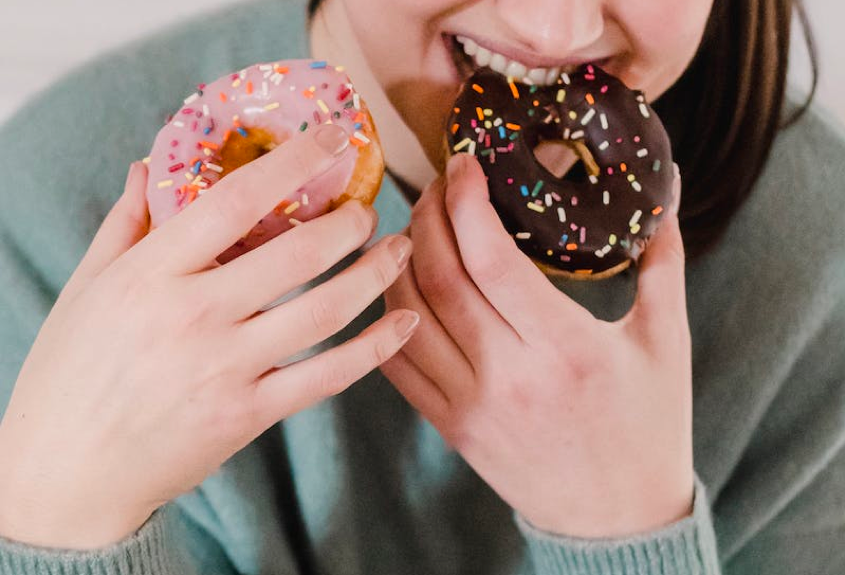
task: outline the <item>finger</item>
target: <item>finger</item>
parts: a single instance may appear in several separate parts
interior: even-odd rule
[[[147,179],[147,168],[142,162],[133,162],[130,167],[127,176],[124,191],[107,215],[93,239],[85,255],[67,283],[62,293],[65,298],[77,293],[104,269],[143,238],[149,232],[149,216],[145,194]]]
[[[170,270],[179,273],[189,273],[208,268],[211,261],[241,238],[262,218],[284,199],[293,196],[299,188],[337,163],[348,146],[348,137],[343,129],[333,124],[325,124],[296,135],[265,155],[234,171],[212,187],[176,217],[171,218],[152,234],[145,248],[149,256],[161,261],[161,254],[168,254],[163,262]]]
[[[326,339],[345,327],[368,307],[397,277],[406,264],[411,252],[411,241],[405,236],[389,236],[378,243],[347,269],[328,281],[293,299],[260,314],[241,324],[242,334],[252,355],[256,358],[260,366],[269,366]]]
[[[446,421],[449,407],[449,401],[437,384],[428,377],[402,349],[379,367],[382,373],[408,402],[424,417],[438,429]]]
[[[450,159],[447,168],[446,206],[456,237],[464,265],[475,284],[501,316],[522,336],[543,331],[546,325],[538,325],[537,318],[548,318],[550,311],[564,309],[567,321],[592,321],[589,312],[557,290],[534,264],[518,248],[513,239],[504,228],[489,199],[489,195],[484,174],[475,158],[466,154],[457,154]]]
[[[476,378],[470,362],[434,314],[420,294],[412,269],[407,268],[385,293],[385,301],[387,309],[411,309],[417,312],[422,318],[415,334],[405,345],[405,352],[408,357],[412,357],[422,373],[438,386],[444,395],[454,398],[459,397]]]
[[[683,242],[676,212],[678,204],[677,199],[672,209],[668,210],[657,231],[651,238],[640,259],[638,275],[638,288],[635,302],[625,320],[643,330],[656,341],[661,341],[675,332],[669,328],[674,325],[686,325],[685,259]],[[678,199],[680,192],[680,177],[676,176],[674,186],[674,197]]]
[[[323,399],[340,393],[396,353],[413,333],[420,318],[416,313],[408,310],[396,310],[377,321],[354,338],[326,352],[279,369],[273,369],[258,379],[255,388],[254,401],[262,430],[276,422],[308,407]]]
[[[347,255],[364,244],[372,234],[378,219],[375,210],[355,200],[346,202],[336,210],[294,228],[242,256],[206,273],[203,281],[208,286],[207,290],[217,294],[226,302],[226,313],[238,319],[246,318],[284,294],[322,274]]]
[[[465,270],[445,207],[444,181],[439,178],[423,192],[413,211],[410,232],[417,249],[411,264],[420,293],[438,320],[471,361],[478,360],[484,352],[482,335],[507,331],[504,337],[516,335],[510,327],[484,297]]]

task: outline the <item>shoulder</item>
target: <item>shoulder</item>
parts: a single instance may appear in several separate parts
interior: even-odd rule
[[[794,124],[779,131],[770,156],[749,198],[732,218],[726,232],[713,250],[687,264],[689,321],[693,337],[696,464],[713,495],[715,524],[722,558],[734,571],[764,572],[763,562],[785,572],[818,571],[816,562],[824,559],[823,546],[841,537],[843,506],[841,478],[845,432],[841,424],[845,410],[845,358],[840,350],[845,331],[845,242],[840,241],[845,219],[845,134],[837,120],[823,109],[814,105]],[[788,544],[800,537],[815,552],[798,558]]]
[[[0,170],[5,175],[0,185],[0,232],[17,244],[24,257],[35,264],[50,287],[56,290],[69,275],[105,214],[121,192],[128,164],[145,156],[162,123],[199,84],[258,61],[302,56],[307,53],[304,0],[277,1],[260,0],[182,23],[137,42],[125,46],[67,74],[31,100],[0,129]]]
[[[817,101],[813,101],[804,113],[794,122],[781,130],[775,142],[775,149],[792,144],[801,144],[814,149],[816,157],[821,161],[833,159],[841,161],[845,152],[845,123],[834,113]],[[800,104],[800,99],[794,94],[790,92],[785,108],[786,119]],[[844,173],[845,167],[839,166]]]
[[[814,104],[793,124],[780,130],[773,145],[772,151],[750,197],[732,221],[726,240],[741,248],[742,253],[754,258],[758,266],[765,267],[784,277],[834,281],[840,288],[845,280],[842,268],[845,257],[845,244],[841,241],[839,232],[845,225],[845,131],[838,119],[823,108]]]
[[[817,325],[842,298],[845,291],[845,242],[841,242],[841,231],[845,226],[845,133],[839,121],[815,104],[794,123],[778,132],[769,157],[749,197],[732,217],[724,234],[711,251],[699,258],[689,261],[687,266],[691,314],[700,309],[704,324],[717,300],[737,314],[753,315],[756,320],[747,322],[745,327],[784,326],[785,322],[806,327]],[[780,312],[760,314],[760,302],[766,302]]]
[[[845,174],[845,127],[839,118],[819,104],[814,102],[793,124],[781,129],[774,143],[770,160],[763,174],[762,183],[769,183],[773,179],[789,180],[807,186],[819,202],[834,201],[841,205],[842,200],[843,178]],[[823,202],[819,207],[825,207]]]
[[[771,194],[776,193],[778,198],[785,200],[788,195],[794,200],[786,202],[784,207],[794,211],[793,220],[818,223],[839,224],[845,223],[845,165],[845,128],[838,117],[818,104],[813,104],[792,124],[780,130],[774,142],[770,157],[756,187],[754,195],[760,196],[762,201],[772,201]],[[803,230],[809,234],[810,230]]]

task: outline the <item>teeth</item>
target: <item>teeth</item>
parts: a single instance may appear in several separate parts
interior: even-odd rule
[[[523,78],[527,73],[527,68],[523,65],[515,61],[511,61],[508,65],[504,75],[514,78]]]
[[[470,56],[474,56],[478,49],[478,45],[472,40],[468,38],[458,37],[459,42],[461,42],[465,53]]]
[[[529,71],[527,66],[517,61],[511,60],[501,54],[493,52],[479,45],[471,39],[461,36],[456,36],[456,40],[462,45],[464,53],[473,58],[478,67],[488,67],[495,72],[512,78],[523,79],[532,84],[541,85],[550,85],[556,83],[560,75],[561,69],[557,67],[551,68],[534,68]]]
[[[484,67],[488,65],[492,57],[492,53],[488,50],[484,48],[479,46],[474,58],[478,66]]]
[[[489,63],[489,67],[494,71],[500,74],[505,74],[506,68],[508,64],[508,60],[501,54],[493,53],[492,57]]]
[[[529,71],[527,77],[532,83],[537,84],[541,84],[545,82],[548,72],[548,70],[544,68],[534,68]]]

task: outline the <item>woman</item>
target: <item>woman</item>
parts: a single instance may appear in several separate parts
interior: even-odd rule
[[[55,569],[153,572],[406,573],[781,573],[841,571],[843,526],[843,361],[836,347],[843,335],[843,249],[832,231],[841,228],[842,136],[813,110],[780,132],[790,1],[584,2],[545,0],[416,3],[409,0],[325,0],[307,23],[300,6],[264,1],[165,34],[83,69],[19,115],[4,130],[4,308],[4,379],[13,380],[39,324],[100,219],[89,214],[112,203],[119,165],[144,153],[157,121],[195,82],[256,61],[306,56],[306,28],[313,56],[343,62],[374,111],[392,176],[378,200],[381,236],[409,226],[414,247],[393,234],[328,283],[267,314],[252,315],[262,304],[322,271],[314,267],[285,274],[295,242],[308,242],[327,266],[367,240],[374,216],[354,205],[286,234],[236,268],[211,268],[208,261],[272,199],[273,185],[298,186],[292,149],[318,172],[344,151],[329,129],[285,143],[229,184],[250,201],[224,219],[216,195],[166,229],[146,236],[142,168],[132,168],[125,191],[63,292],[24,364],[0,429],[2,562],[13,573]],[[594,60],[655,99],[672,137],[685,188],[683,204],[649,246],[640,270],[601,284],[551,285],[514,248],[489,209],[477,163],[458,155],[435,181],[442,121],[458,83],[459,35],[530,66],[552,67]],[[271,363],[335,332],[406,267],[386,296],[388,315],[375,305],[330,345],[373,324],[348,344],[276,372]],[[390,355],[392,359],[342,395],[296,414],[322,397],[337,393]],[[327,321],[312,321],[349,296],[352,285],[359,293]],[[693,257],[684,267],[680,230]],[[34,164],[35,149],[50,165]],[[121,77],[104,89],[100,80]]]

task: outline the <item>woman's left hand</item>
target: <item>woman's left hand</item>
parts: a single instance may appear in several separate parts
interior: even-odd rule
[[[489,202],[486,181],[479,165],[472,156],[456,155],[449,163],[446,180],[439,179],[427,188],[413,210],[410,231],[416,249],[409,267],[386,293],[388,309],[414,309],[422,315],[418,330],[403,350],[380,368],[396,387],[509,505],[538,529],[578,537],[617,537],[660,528],[692,513],[694,484],[692,445],[691,349],[685,302],[683,247],[676,217],[680,180],[676,177],[675,202],[640,260],[637,300],[626,317],[612,323],[599,320],[556,288],[515,245]]]

